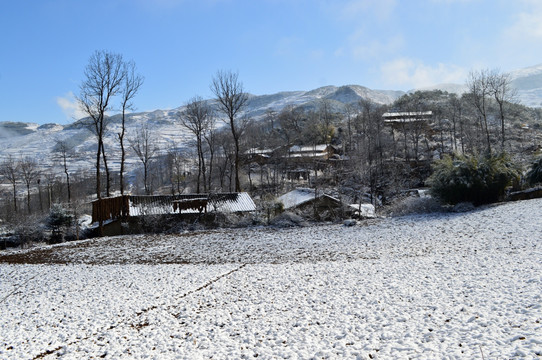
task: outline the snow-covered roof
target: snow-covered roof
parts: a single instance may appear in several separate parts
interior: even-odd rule
[[[422,112],[388,112],[383,114],[383,118],[385,123],[393,123],[391,124],[400,123],[409,123],[424,122],[432,117],[432,111],[426,111]]]
[[[321,152],[325,151],[328,147],[328,145],[322,144],[318,145],[310,146],[301,146],[295,145],[290,148],[290,152],[313,152],[317,151]]]
[[[216,205],[208,205],[208,210],[215,210],[221,212],[248,212],[256,210],[256,206],[249,194],[245,192],[235,194],[237,195],[237,199],[230,198],[226,198],[220,201],[216,201]]]
[[[256,148],[251,148],[246,151],[245,150],[245,154],[250,155],[263,155],[272,154],[274,150],[265,148],[264,149]]]
[[[419,112],[387,112],[383,114],[383,118],[401,118],[424,117],[428,117],[432,116],[432,111],[421,111]]]
[[[303,188],[297,188],[277,198],[277,201],[281,202],[284,206],[284,209],[289,209],[294,208],[318,198],[326,197],[340,203],[340,200],[323,193],[315,193],[315,189]]]
[[[93,202],[93,221],[98,221],[100,217],[104,220],[117,218],[123,216],[131,216],[162,215],[180,213],[194,213],[214,211],[223,212],[248,212],[256,210],[256,206],[249,194],[244,192],[239,193],[192,194],[170,195],[144,196],[129,196],[119,197],[97,200]],[[192,202],[186,208],[178,205],[187,202]],[[128,213],[123,209],[126,205],[128,208]]]

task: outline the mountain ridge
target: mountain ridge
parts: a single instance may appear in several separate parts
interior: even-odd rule
[[[347,105],[356,103],[361,99],[366,99],[379,104],[391,104],[402,95],[419,90],[441,90],[459,94],[467,90],[464,84],[440,84],[434,86],[412,90],[408,92],[393,90],[375,90],[361,85],[325,86],[306,91],[283,91],[272,94],[256,95],[250,94],[246,109],[241,116],[247,116],[257,120],[264,118],[270,111],[278,113],[287,106],[301,107],[306,110],[317,110],[323,100],[327,100],[333,111],[343,111]],[[52,159],[57,141],[65,141],[73,145],[75,151],[85,159],[93,158],[93,150],[96,146],[94,136],[89,130],[84,128],[81,119],[67,125],[8,122],[0,122],[0,161],[10,155],[16,158],[30,156],[50,167],[57,166]],[[157,109],[152,111],[131,113],[127,115],[128,136],[134,133],[136,128],[145,123],[150,123],[157,134],[159,145],[165,152],[166,148],[188,146],[193,135],[180,125],[177,114],[185,107],[183,105],[173,109]],[[517,99],[526,106],[537,107],[542,106],[542,64],[510,72],[513,87],[517,90]],[[119,165],[115,161],[119,147],[116,135],[120,130],[120,114],[109,116],[109,130],[105,141],[112,154],[112,169]],[[88,160],[76,161],[76,167],[87,170],[92,167]],[[206,102],[211,105],[216,104],[216,100],[207,98]],[[132,163],[138,162],[133,158],[128,160]]]
[[[17,158],[29,156],[33,158],[45,167],[54,168],[58,171],[60,164],[55,158],[56,145],[60,140],[68,143],[79,156],[71,162],[72,167],[81,171],[92,169],[93,163],[87,159],[93,159],[96,145],[94,134],[82,124],[84,119],[65,125],[50,123],[41,125],[32,123],[0,122],[0,160],[10,156]],[[279,112],[287,106],[316,110],[324,99],[328,100],[333,111],[339,111],[345,106],[356,102],[363,98],[382,104],[390,104],[404,92],[372,90],[358,85],[346,85],[344,86],[327,86],[307,91],[287,91],[266,95],[250,95],[246,108],[241,116],[247,116],[257,120],[262,119],[270,111]],[[173,109],[163,110],[159,109],[147,112],[136,112],[127,114],[127,138],[132,137],[136,129],[144,124],[148,124],[156,135],[158,144],[164,153],[169,148],[191,147],[192,134],[182,127],[177,115],[185,106],[181,106]],[[104,140],[110,161],[110,166],[114,171],[119,165],[118,161],[120,149],[116,135],[120,132],[120,113],[108,117],[108,131]],[[130,156],[127,160],[127,167],[136,166],[137,160],[135,156]],[[217,101],[207,98],[206,102],[211,106]]]

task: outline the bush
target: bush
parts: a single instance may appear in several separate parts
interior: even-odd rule
[[[382,209],[383,214],[389,216],[401,216],[417,214],[422,214],[435,213],[444,211],[439,201],[432,197],[428,196],[423,197],[413,196],[408,196],[397,199],[391,204]]]
[[[495,156],[469,156],[457,155],[453,157],[449,156],[445,156],[442,160],[436,161],[433,166],[433,172],[428,181],[431,187],[431,194],[446,203],[451,204],[456,204],[462,202],[471,202],[475,205],[479,205],[498,201],[504,194],[506,187],[519,179],[520,173],[512,164],[506,154]]]
[[[54,204],[51,208],[46,223],[48,228],[52,231],[52,235],[50,241],[51,243],[55,243],[62,242],[66,231],[71,225],[74,219],[73,215],[66,209],[59,204]]]
[[[289,227],[304,226],[305,224],[305,220],[300,216],[294,213],[288,212],[282,212],[282,213],[278,215],[274,218],[271,221],[271,225],[277,227]]]
[[[41,223],[42,219],[41,219],[36,216],[21,216],[18,220],[16,224],[14,224],[14,233],[13,231],[14,238],[19,245],[24,248],[28,246],[33,243],[45,242],[45,237],[43,225]]]
[[[531,186],[536,185],[534,184],[542,183],[542,158],[540,158],[540,159],[533,163],[530,170],[527,172],[526,176],[527,180]]]

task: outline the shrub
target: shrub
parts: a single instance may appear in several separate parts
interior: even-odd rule
[[[68,228],[72,223],[74,219],[73,215],[66,209],[59,204],[54,204],[51,208],[48,216],[46,222],[47,227],[52,231],[52,235],[50,241],[51,243],[55,243],[63,241],[65,233]]]
[[[33,243],[37,243],[45,241],[45,237],[43,225],[41,223],[42,219],[36,216],[21,216],[18,220],[16,224],[14,224],[14,231],[13,233],[17,243],[24,248]]]
[[[424,214],[440,212],[444,211],[439,201],[432,197],[428,196],[421,197],[415,196],[406,196],[408,197],[403,197],[396,200],[390,205],[383,208],[382,211],[385,215],[390,216],[402,216],[416,214]]]
[[[527,180],[531,186],[540,183],[542,183],[542,158],[540,158],[532,164],[531,169],[527,172],[526,176]]]
[[[446,156],[441,160],[436,161],[433,166],[433,172],[428,181],[431,187],[431,194],[445,202],[451,204],[456,204],[462,202],[471,202],[475,205],[479,205],[498,201],[504,194],[506,187],[519,178],[519,171],[512,164],[506,154],[499,155],[467,156],[462,155],[450,156]]]

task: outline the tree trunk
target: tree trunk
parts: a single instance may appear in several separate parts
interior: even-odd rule
[[[111,180],[109,168],[107,163],[107,159],[105,151],[104,143],[102,140],[102,155],[104,163],[104,167],[106,175],[106,197],[110,197],[111,195]]]
[[[123,115],[122,132],[118,136],[121,149],[121,154],[120,171],[119,176],[120,186],[120,190],[121,196],[124,195],[124,177],[125,155],[125,150],[123,141],[125,132],[124,119],[124,113]]]
[[[96,158],[96,194],[98,199],[101,199],[101,181],[100,177],[101,177],[100,165],[101,155],[102,143],[102,139],[103,138],[99,137],[98,142],[98,146]]]
[[[150,195],[150,192],[148,184],[148,164],[145,162],[143,163],[144,167],[144,185],[145,193],[146,195]]]
[[[70,178],[69,173],[67,167],[66,157],[64,155],[64,171],[66,175],[67,186],[68,202],[69,203],[71,203],[71,189]],[[49,206],[50,208],[50,205]]]
[[[14,212],[16,215],[17,211],[17,203],[16,188],[16,184],[14,183],[12,184],[13,188],[13,194],[14,208]]]
[[[31,184],[27,183],[27,206],[28,214],[31,214],[30,197],[30,185]]]
[[[241,188],[239,176],[239,167],[240,163],[239,152],[239,139],[235,136],[234,135],[235,151],[235,192],[241,192]]]

